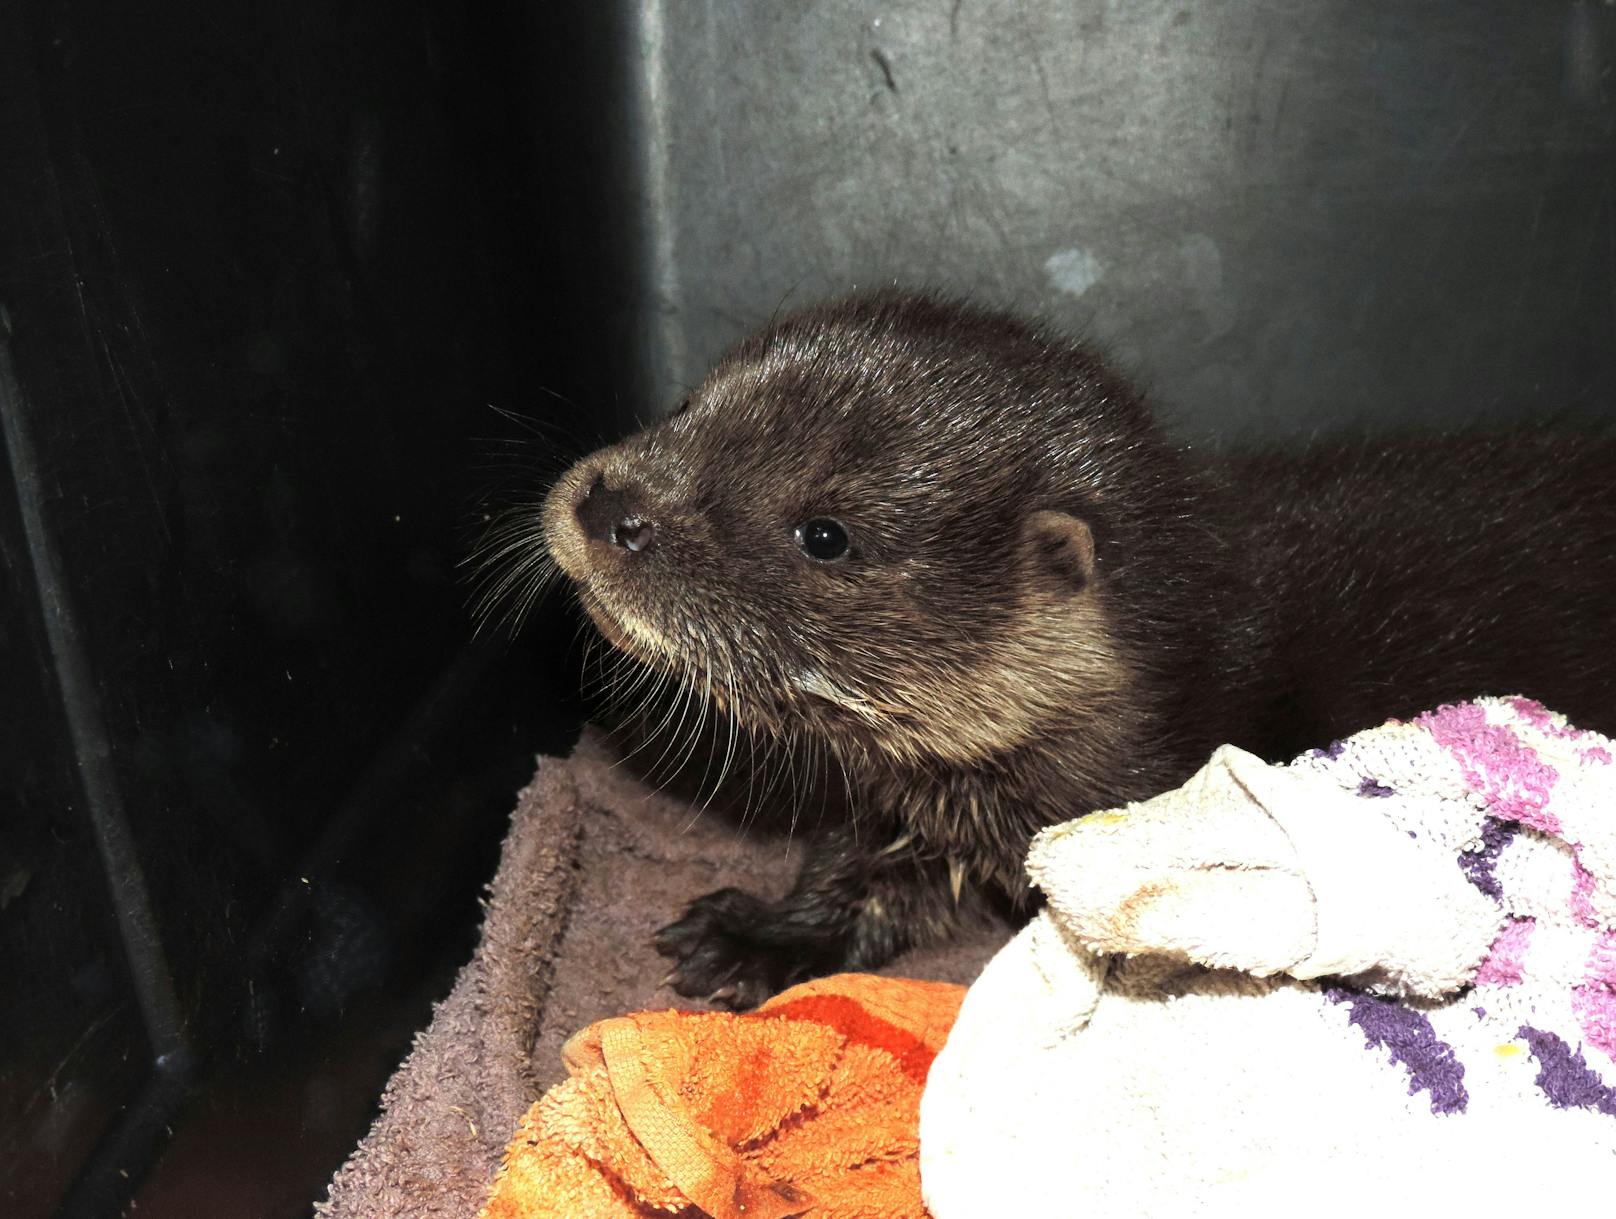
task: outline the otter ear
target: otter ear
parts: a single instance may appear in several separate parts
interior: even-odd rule
[[[1040,510],[1029,515],[1023,525],[1022,535],[1029,561],[1038,568],[1059,580],[1073,593],[1087,586],[1094,574],[1095,552],[1092,531],[1085,521],[1068,513],[1054,510]]]

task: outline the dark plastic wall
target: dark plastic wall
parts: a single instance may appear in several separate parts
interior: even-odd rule
[[[284,3],[223,10],[159,1],[18,0],[0,11],[0,674],[0,1209],[9,1215],[105,1214],[138,1192],[141,1215],[300,1214],[366,1124],[378,1086],[468,949],[505,814],[538,749],[563,747],[578,719],[572,618],[547,604],[516,643],[473,637],[459,574],[486,498],[531,492],[560,460],[670,403],[721,347],[783,305],[890,279],[967,291],[1091,335],[1135,370],[1186,435],[1296,437],[1338,427],[1616,412],[1616,8],[1560,1],[1175,3],[1056,0],[413,2]]]
[[[1138,372],[1187,432],[1296,435],[1358,422],[1494,420],[1568,405],[1609,411],[1616,374],[1616,104],[1616,12],[1602,3],[1409,4],[1393,0],[1221,3],[917,0],[905,3],[735,3],[647,6],[642,41],[660,55],[644,73],[647,278],[657,307],[656,397],[669,400],[742,327],[789,301],[890,278],[930,282],[1040,314],[1097,339]]]
[[[558,454],[488,408],[492,404],[544,419],[573,412],[540,391],[612,401],[611,382],[562,354],[583,322],[550,273],[554,252],[576,244],[532,207],[542,160],[585,161],[550,148],[520,100],[528,85],[506,12],[474,21],[457,5],[270,5],[219,14],[151,0],[124,6],[26,2],[0,11],[0,123],[4,124],[0,238],[6,473],[0,475],[6,806],[0,829],[0,1212],[99,1214],[135,1188],[174,1130],[191,1172],[145,1212],[284,1213],[314,1197],[342,1144],[356,1140],[385,1070],[468,945],[504,818],[539,749],[563,746],[576,716],[565,654],[572,623],[545,616],[528,644],[472,643],[460,573],[486,485],[539,480]],[[248,1173],[233,1195],[185,1193],[219,1151],[187,1150],[186,1137],[227,1128],[279,1195]],[[595,407],[558,422],[569,432],[613,426]],[[272,1093],[282,1078],[308,1084],[295,1096]],[[362,1080],[336,1068],[364,1054]]]

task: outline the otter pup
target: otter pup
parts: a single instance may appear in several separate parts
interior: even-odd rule
[[[1135,392],[1087,349],[1009,316],[894,291],[806,309],[742,341],[667,419],[574,465],[552,488],[542,512],[548,547],[610,643],[717,703],[750,730],[826,749],[845,772],[853,806],[847,822],[817,836],[793,890],[775,903],[729,888],[699,899],[657,936],[677,992],[744,1007],[809,974],[874,967],[951,924],[967,887],[1028,908],[1021,861],[1032,832],[1082,812],[1143,799],[1181,782],[1224,741],[1276,759],[1397,715],[1480,694],[1525,692],[1593,727],[1616,728],[1616,672],[1608,633],[1616,608],[1616,443],[1534,433],[1327,444],[1306,451],[1203,459],[1168,441]]]

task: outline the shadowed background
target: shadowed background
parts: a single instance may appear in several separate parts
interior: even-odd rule
[[[380,1084],[474,942],[478,903],[514,795],[538,751],[565,749],[578,725],[576,622],[558,600],[541,605],[518,639],[473,636],[460,569],[486,510],[675,400],[721,347],[784,305],[893,279],[964,291],[1093,337],[1135,373],[1185,437],[1298,437],[1342,427],[1616,413],[1616,16],[1606,3],[1103,3],[1081,0],[409,2],[286,3],[225,11],[161,1],[20,0],[0,10],[0,716],[0,1206],[10,1216],[103,1215],[138,1197],[140,1215],[300,1215],[368,1123]]]

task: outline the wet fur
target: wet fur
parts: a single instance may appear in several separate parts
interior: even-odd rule
[[[731,351],[673,418],[581,462],[557,483],[544,509],[547,542],[609,640],[758,734],[822,753],[847,779],[849,822],[824,830],[790,894],[773,903],[730,888],[701,899],[658,936],[677,990],[747,1007],[798,977],[879,965],[915,941],[942,935],[982,896],[1026,910],[1022,854],[1037,827],[1144,797],[1179,783],[1225,740],[1277,759],[1385,719],[1476,694],[1524,691],[1592,727],[1616,728],[1616,675],[1604,633],[1616,607],[1616,442],[1582,435],[1416,436],[1324,445],[1305,452],[1197,456],[1167,441],[1136,395],[1085,348],[1002,315],[896,293],[832,303],[780,320]],[[612,509],[657,521],[657,549],[634,556],[581,530],[576,513],[591,484],[610,491]],[[791,530],[814,515],[841,519],[856,542],[847,562],[813,564],[796,549]]]

